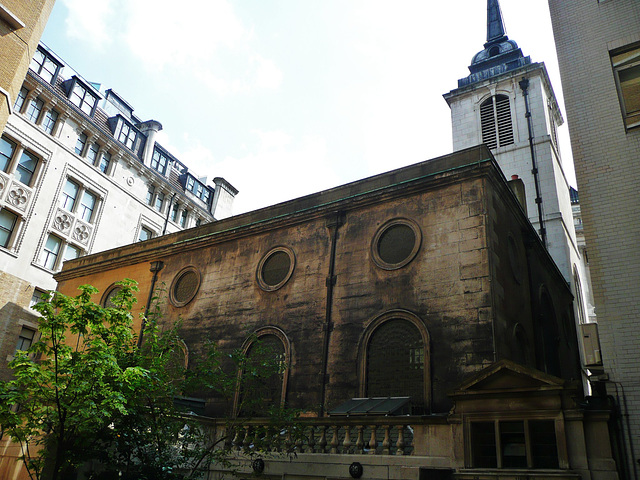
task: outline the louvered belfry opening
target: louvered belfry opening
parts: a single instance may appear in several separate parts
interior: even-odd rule
[[[392,397],[407,396],[411,397],[412,409],[416,411],[423,407],[425,402],[424,391],[425,346],[420,332],[416,326],[409,321],[402,319],[392,319],[379,326],[371,336],[367,350],[367,364],[366,393],[368,397]]]
[[[505,95],[496,95],[486,100],[481,104],[480,109],[482,140],[490,149],[509,145],[514,143],[513,128],[511,117],[509,98]]]

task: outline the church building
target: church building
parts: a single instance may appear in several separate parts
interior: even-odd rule
[[[587,308],[590,295],[589,277],[576,238],[569,187],[566,174],[573,166],[562,161],[558,141],[557,128],[564,122],[544,63],[535,63],[507,36],[498,0],[487,0],[487,36],[484,48],[474,56],[469,67],[470,75],[458,80],[458,87],[443,96],[451,108],[454,152],[483,142],[490,148],[505,176],[514,179],[522,188],[524,210],[566,281],[570,283],[575,300],[575,316],[579,339],[586,330],[592,337],[595,329],[581,326],[595,320],[592,312],[591,321]],[[587,343],[587,349],[582,348],[583,365],[598,370],[602,365],[597,347],[589,348],[593,343]]]

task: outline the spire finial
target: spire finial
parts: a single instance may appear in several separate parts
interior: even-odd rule
[[[506,39],[504,24],[500,7],[498,0],[488,0],[487,5],[487,44],[499,42]]]

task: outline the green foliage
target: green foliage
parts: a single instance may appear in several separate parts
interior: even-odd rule
[[[196,416],[180,410],[174,399],[199,393],[220,398],[231,398],[237,390],[237,378],[244,378],[241,403],[256,402],[263,389],[261,379],[281,375],[283,366],[280,358],[258,348],[260,354],[249,358],[240,352],[222,356],[214,344],[207,345],[207,351],[186,368],[184,345],[178,334],[179,324],[162,330],[159,325],[158,307],[145,319],[142,346],[137,346],[131,311],[137,286],[131,279],[119,283],[121,290],[112,300],[113,307],[105,308],[92,302],[90,297],[98,291],[87,285],[80,287],[81,294],[73,298],[57,293],[35,307],[42,315],[39,328],[42,337],[25,352],[17,352],[10,365],[15,379],[0,383],[0,423],[2,430],[22,445],[24,462],[32,479],[53,480],[68,478],[81,464],[88,479],[112,479],[163,480],[195,478],[212,462],[227,463],[227,453],[222,447],[227,439],[213,437]],[[238,370],[246,372],[241,377],[237,375]],[[233,426],[229,424],[226,431],[233,431]],[[273,411],[275,418],[283,412]]]

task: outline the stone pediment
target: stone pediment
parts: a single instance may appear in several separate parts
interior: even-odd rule
[[[564,380],[529,367],[518,364],[509,360],[501,360],[482,370],[464,381],[454,392],[454,396],[461,396],[486,393],[512,392],[538,390],[557,390],[563,388]]]

